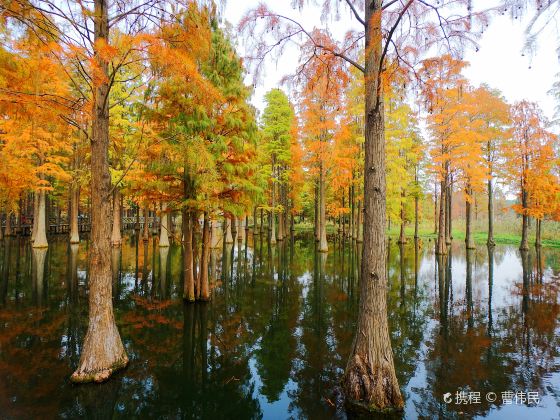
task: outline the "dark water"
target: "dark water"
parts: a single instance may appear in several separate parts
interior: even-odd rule
[[[87,242],[71,248],[61,238],[54,240],[47,251],[33,251],[25,241],[13,238],[0,245],[0,418],[231,418],[322,418],[343,417],[337,385],[349,352],[358,303],[359,248],[332,242],[328,255],[314,253],[314,242],[301,237],[272,248],[261,240],[213,252],[212,261],[213,301],[207,304],[184,305],[181,300],[181,247],[160,250],[151,242],[145,245],[132,236],[112,255],[114,299],[117,321],[131,361],[128,368],[103,385],[74,386],[67,380],[77,364],[87,320]],[[559,249],[521,255],[514,247],[497,246],[491,256],[485,246],[466,254],[460,243],[454,245],[450,258],[439,262],[433,253],[433,243],[425,242],[416,249],[413,243],[401,248],[392,243],[389,254],[389,315],[397,373],[406,401],[405,418],[458,418],[469,417],[547,419],[560,417]],[[539,401],[524,402],[522,393],[508,405],[502,398],[502,392],[538,392]],[[480,392],[479,403],[474,393],[470,404],[455,404],[456,391]],[[487,402],[487,393],[496,393],[496,401]],[[444,403],[443,395],[449,392],[452,403]]]

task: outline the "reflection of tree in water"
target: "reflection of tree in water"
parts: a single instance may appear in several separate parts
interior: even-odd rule
[[[288,254],[289,245],[287,240],[278,242],[278,257],[279,261],[277,279],[270,284],[265,286],[269,295],[266,300],[271,309],[269,319],[262,332],[260,331],[261,338],[255,353],[257,369],[263,383],[259,392],[266,396],[269,402],[277,401],[289,380],[296,349],[295,329],[298,320],[301,288],[296,277],[291,275]]]
[[[489,269],[488,285],[489,297],[486,308],[472,298],[472,267],[473,256],[469,253],[465,254],[466,269],[465,278],[466,287],[465,302],[455,302],[463,309],[455,312],[446,289],[451,282],[449,269],[440,269],[446,264],[444,256],[438,260],[438,282],[443,306],[450,309],[440,312],[440,329],[435,329],[428,343],[429,348],[426,359],[427,387],[421,394],[421,400],[415,403],[418,414],[426,418],[441,417],[452,417],[461,412],[466,416],[484,415],[501,403],[501,397],[494,403],[488,403],[484,397],[487,392],[517,391],[539,391],[543,396],[543,379],[546,373],[556,371],[555,359],[558,355],[557,321],[560,309],[557,303],[558,287],[553,282],[543,285],[535,283],[535,277],[531,271],[531,262],[528,254],[521,256],[523,271],[520,281],[512,287],[519,303],[492,310],[494,249],[490,247],[487,252]],[[482,392],[480,404],[457,405],[444,403],[442,397],[447,391],[453,394],[458,390]]]
[[[328,418],[333,416],[332,406],[327,403],[327,398],[332,399],[333,388],[340,374],[341,364],[340,358],[336,352],[336,338],[332,327],[333,305],[328,293],[332,285],[332,275],[326,275],[328,254],[314,252],[312,277],[307,286],[307,294],[303,301],[303,305],[299,323],[299,344],[295,361],[293,377],[298,386],[295,390],[290,390],[288,394],[292,400],[289,407],[290,413],[298,413],[297,416],[304,418]]]
[[[415,371],[426,324],[427,312],[426,306],[418,303],[426,298],[426,291],[418,288],[416,271],[418,268],[415,256],[421,251],[418,244],[413,243],[409,245],[401,244],[395,244],[391,254],[396,260],[391,262],[395,268],[389,272],[390,276],[388,280],[389,289],[388,294],[388,304],[389,322],[396,372],[401,388],[405,388]]]

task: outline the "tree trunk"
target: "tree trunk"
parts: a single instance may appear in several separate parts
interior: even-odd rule
[[[199,300],[206,301],[210,300],[209,286],[208,281],[208,268],[210,252],[210,230],[209,217],[207,213],[204,213],[204,217],[202,237],[202,253],[200,261],[200,268],[199,272],[200,282],[200,287]]]
[[[365,91],[366,97],[365,118],[364,229],[364,240],[360,284],[360,300],[356,331],[349,360],[342,381],[342,386],[348,407],[362,407],[368,410],[383,411],[393,409],[402,410],[404,404],[396,376],[388,325],[386,297],[387,292],[386,263],[386,213],[385,152],[383,97],[378,72],[380,65],[382,32],[381,15],[382,0],[369,0],[366,4],[366,54]]]
[[[446,188],[445,174],[440,184],[439,216],[438,234],[436,254],[443,255],[447,254],[446,233],[447,233],[446,224],[446,212],[447,208],[446,204],[447,186]]]
[[[415,240],[419,238],[419,199],[418,194],[416,194],[415,199],[415,219],[414,234],[414,238]]]
[[[12,214],[9,210],[6,215],[5,235],[6,236],[12,236],[11,219],[11,214]],[[35,227],[35,223],[34,221],[34,225]]]
[[[526,213],[528,201],[528,195],[525,189],[522,189],[522,209],[523,213],[522,216],[522,237],[520,246],[519,250],[529,250],[528,241],[528,216]]]
[[[148,243],[149,239],[149,208],[147,204],[144,207],[143,214],[144,218],[143,231],[143,241]]]
[[[193,269],[194,291],[195,299],[198,299],[200,294],[200,282],[199,284],[200,277],[198,271],[198,262],[199,257],[198,250],[198,236],[200,230],[200,226],[198,222],[198,216],[195,211],[191,212],[192,232],[192,244],[191,244],[193,255]]]
[[[363,228],[362,224],[363,214],[362,203],[360,199],[358,202],[357,227],[357,242],[362,244],[363,240]]]
[[[489,179],[488,182],[488,233],[487,246],[495,246],[494,233],[494,215],[493,196],[493,192],[492,179]]]
[[[46,192],[43,190],[41,190],[36,193],[38,197],[37,218],[33,220],[36,225],[36,234],[35,239],[33,242],[33,248],[44,248],[48,247],[48,243],[46,233],[47,224],[46,219]]]
[[[69,222],[70,228],[70,244],[77,244],[80,242],[79,231],[79,204],[80,188],[75,185],[71,185],[70,192],[70,218]]]
[[[314,192],[314,233],[316,242],[320,242],[320,227],[319,204],[319,186],[318,182],[315,183]]]
[[[325,179],[323,165],[323,161],[320,164],[319,196],[319,226],[320,232],[318,252],[328,252],[328,247],[326,231],[326,211],[325,188]]]
[[[434,182],[434,232],[432,233],[437,234],[438,232],[438,195],[437,186],[437,182],[438,181]]]
[[[122,244],[121,225],[120,220],[121,222],[121,194],[119,188],[115,187],[113,198],[113,225],[111,238],[111,242],[112,246],[119,246]]]
[[[230,218],[226,217],[224,218],[225,228],[225,243],[227,244],[231,244],[234,242],[232,233],[232,229],[231,224],[232,222]]]
[[[405,204],[404,202],[406,194],[404,190],[404,188],[401,192],[401,201],[400,216],[401,220],[400,229],[400,234],[398,243],[401,244],[405,244],[407,240],[406,241],[405,229],[406,221],[405,208]]]
[[[542,242],[541,237],[542,237],[541,233],[542,229],[542,219],[536,219],[536,229],[535,242],[535,246],[536,248],[540,248],[542,246]]]
[[[452,179],[450,174],[449,176],[449,182],[447,185],[447,200],[446,205],[447,203],[446,213],[447,217],[446,224],[446,242],[448,245],[451,244],[452,238],[452,196],[453,192],[452,187]]]
[[[243,226],[244,223],[242,218],[239,218],[238,221],[237,238],[238,242],[243,242],[245,238],[245,226]]]
[[[112,303],[110,234],[111,224],[110,192],[111,184],[108,161],[109,127],[109,80],[107,76],[108,62],[95,50],[95,59],[103,77],[99,77],[94,91],[93,106],[93,126],[91,142],[91,187],[92,207],[91,244],[89,250],[89,321],[78,367],[71,377],[72,382],[100,382],[109,378],[112,372],[127,365],[128,359],[115,322]],[[103,45],[98,42],[108,37],[108,9],[107,0],[94,0],[94,46]]]
[[[39,192],[35,191],[33,194],[33,222],[31,234],[31,242],[34,242],[37,232],[39,208]],[[7,216],[6,228],[8,225],[9,217],[11,213],[8,211]],[[11,236],[11,230],[6,229],[6,236]]]
[[[467,249],[474,249],[475,247],[474,240],[472,236],[472,204],[471,202],[473,194],[472,187],[471,189],[469,185],[465,190],[466,199],[465,201],[466,223],[466,228],[465,241]]]
[[[182,209],[182,216],[183,234],[184,240],[183,244],[184,248],[183,262],[184,280],[183,299],[189,302],[195,302],[195,297],[194,282],[193,265],[192,228],[191,214],[186,209]]]
[[[161,203],[160,224],[160,228],[159,247],[169,247],[170,245],[169,241],[168,228],[168,220],[167,205],[166,201]],[[183,223],[185,222],[183,218]]]

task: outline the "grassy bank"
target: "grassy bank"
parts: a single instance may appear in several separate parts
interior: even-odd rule
[[[497,229],[494,234],[494,239],[497,244],[519,245],[521,241],[521,235],[516,233],[507,232]],[[547,232],[544,229],[542,243],[543,247],[554,248],[560,248],[560,237],[553,232]],[[433,233],[433,226],[423,225],[419,229],[419,236],[422,238],[430,238],[434,239],[437,235]],[[453,239],[456,241],[465,241],[465,232],[463,226],[457,226],[453,231]],[[482,231],[478,231],[473,233],[475,243],[480,244],[486,244],[487,240],[487,232]],[[314,227],[312,223],[302,223],[294,225],[297,231],[312,231]],[[389,237],[398,237],[401,229],[397,226],[392,226],[388,231]],[[329,223],[327,226],[327,232],[331,234],[335,233],[337,226]],[[410,238],[414,235],[414,230],[412,226],[407,226],[406,231],[406,236]],[[531,229],[529,240],[531,247],[534,243],[534,231]]]

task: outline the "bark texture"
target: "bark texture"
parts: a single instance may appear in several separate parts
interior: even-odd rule
[[[493,190],[492,179],[489,179],[487,184],[488,186],[488,231],[487,246],[495,246],[494,233],[494,215],[493,194]]]
[[[35,193],[38,195],[37,216],[34,220],[34,225],[36,225],[36,232],[35,237],[33,243],[33,248],[48,248],[48,243],[46,233],[47,224],[46,215],[46,192],[42,190]]]
[[[168,232],[168,222],[167,203],[163,202],[161,205],[160,228],[159,247],[170,247]]]
[[[119,188],[115,187],[113,198],[113,225],[111,237],[111,244],[114,246],[121,246],[122,242],[121,227],[121,194]]]
[[[182,212],[183,226],[183,232],[184,240],[183,244],[184,248],[183,264],[184,276],[184,280],[183,299],[189,302],[194,302],[195,300],[194,280],[193,263],[193,249],[192,244],[193,230],[191,213],[184,209]]]
[[[366,56],[365,89],[366,93],[365,124],[364,221],[364,240],[361,267],[359,310],[355,335],[349,360],[342,381],[342,385],[348,408],[360,407],[372,411],[401,410],[404,404],[396,376],[388,325],[386,296],[387,292],[386,247],[386,206],[384,116],[382,88],[378,85],[381,53],[381,0],[369,0],[366,4]]]
[[[69,220],[70,228],[70,244],[78,244],[80,240],[79,233],[79,222],[78,218],[79,212],[79,197],[80,191],[78,187],[72,184],[70,194],[71,197],[70,202],[70,222]]]
[[[92,216],[91,244],[89,250],[89,318],[87,333],[83,344],[78,367],[71,377],[72,382],[100,382],[108,379],[115,370],[125,367],[129,362],[115,322],[112,303],[112,286],[110,233],[111,223],[110,189],[111,185],[108,161],[109,129],[109,106],[108,101],[109,89],[108,80],[99,82],[94,90],[93,107],[93,127],[91,141],[91,180]],[[108,7],[107,0],[95,0],[94,29],[96,42],[108,37]],[[107,62],[96,53],[97,64],[106,77],[108,67]]]
[[[210,253],[210,246],[211,236],[209,216],[205,212],[204,217],[202,237],[202,249],[200,261],[200,269],[199,271],[200,283],[199,300],[208,301],[210,297],[208,279],[208,273]]]

